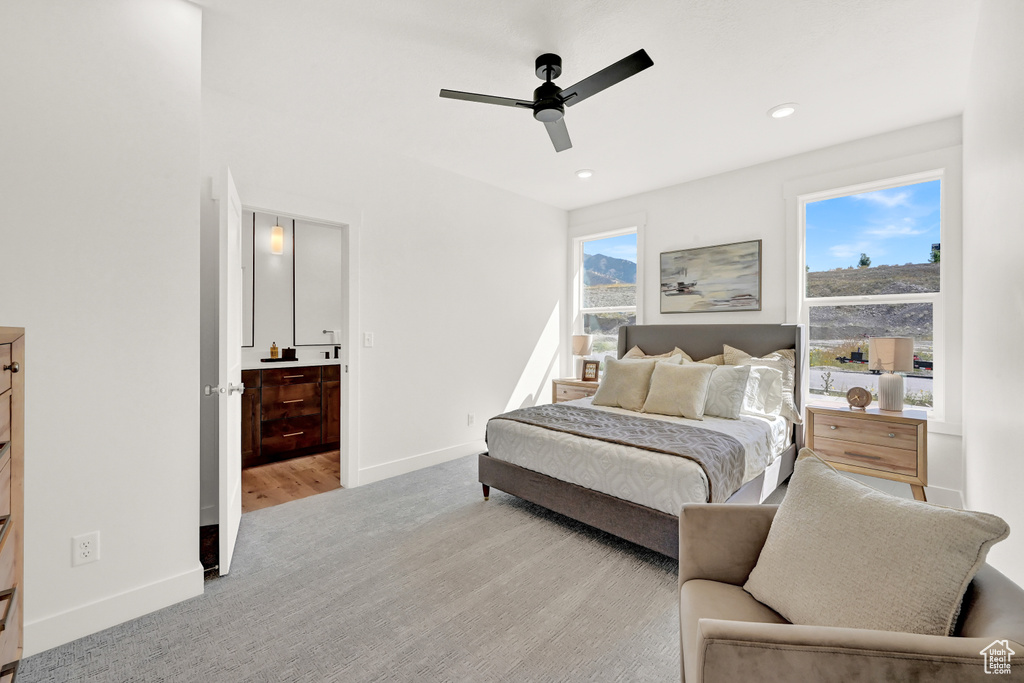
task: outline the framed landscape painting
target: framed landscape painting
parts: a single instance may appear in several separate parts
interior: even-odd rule
[[[667,252],[660,254],[660,313],[686,313],[740,311],[761,311],[761,239],[743,242]]]

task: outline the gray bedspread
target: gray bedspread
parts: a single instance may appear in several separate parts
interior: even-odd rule
[[[745,465],[745,451],[741,442],[729,435],[700,427],[564,404],[551,404],[520,409],[496,416],[492,420],[509,420],[584,437],[685,458],[695,462],[703,469],[708,481],[710,502],[724,502],[741,486]]]

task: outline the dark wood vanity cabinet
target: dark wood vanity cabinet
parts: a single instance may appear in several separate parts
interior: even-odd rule
[[[340,436],[340,365],[307,366],[243,371],[243,382],[246,387],[242,399],[242,466],[246,467],[338,448]]]

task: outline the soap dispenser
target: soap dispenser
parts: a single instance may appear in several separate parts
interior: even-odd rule
[[[271,359],[277,359],[279,356],[279,348],[276,344],[276,342],[272,342],[272,346],[270,348],[270,355]]]

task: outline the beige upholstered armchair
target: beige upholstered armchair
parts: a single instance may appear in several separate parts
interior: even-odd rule
[[[763,505],[693,504],[684,506],[680,516],[680,552],[679,577],[683,683],[710,683],[744,681],[779,681],[809,683],[813,681],[963,681],[1024,680],[1024,590],[987,564],[979,571],[967,591],[954,637],[948,637],[844,628],[793,625],[742,589],[759,556],[778,506]],[[1009,675],[988,676],[981,651],[998,640],[1015,652]]]

